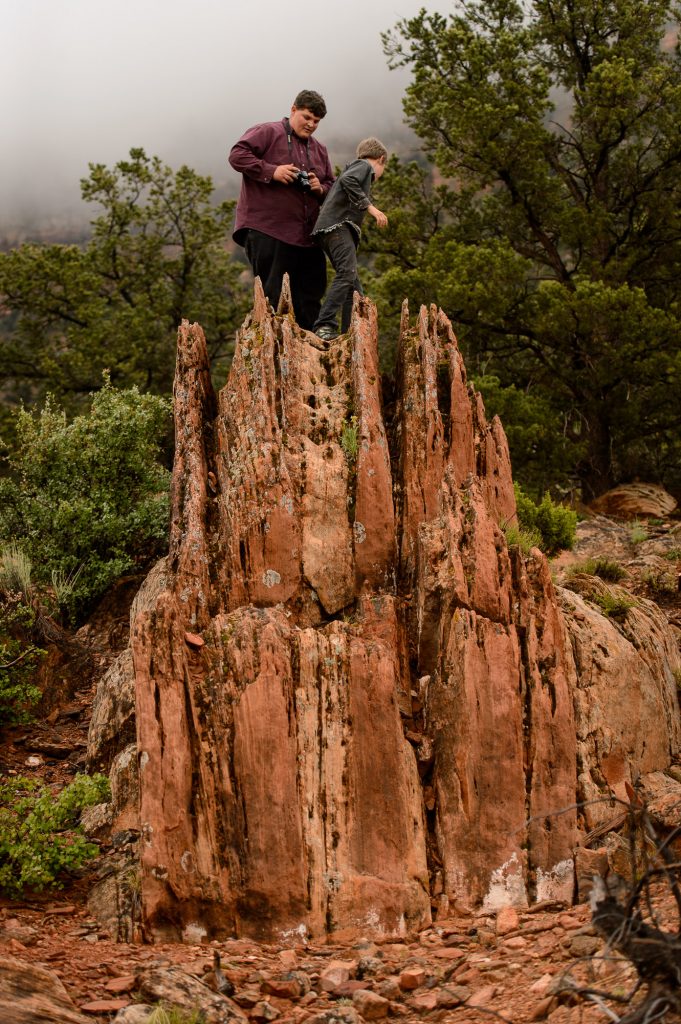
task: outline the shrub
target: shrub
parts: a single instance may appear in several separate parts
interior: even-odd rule
[[[539,532],[540,540],[539,547],[549,556],[554,555],[561,550],[572,548],[574,544],[577,519],[577,514],[572,510],[562,505],[554,503],[547,491],[540,503],[536,504],[528,495],[524,494],[518,483],[514,484],[519,525],[522,530]]]
[[[119,392],[106,381],[104,388],[93,397],[90,412],[69,421],[50,399],[36,416],[22,409],[17,418],[17,445],[9,459],[11,476],[0,483],[0,539],[12,539],[32,553],[33,571],[37,581],[57,588],[74,620],[121,574],[147,566],[161,551],[167,536],[169,472],[160,463],[160,446],[169,425],[169,401],[142,393],[135,388]]]
[[[55,797],[48,788],[31,778],[19,777],[0,782],[0,890],[13,898],[20,896],[25,889],[40,891],[46,888],[62,888],[61,874],[79,869],[99,852],[98,846],[87,841],[77,821],[81,809],[108,799],[109,781],[104,775],[78,776]]]
[[[622,593],[606,592],[593,595],[593,600],[600,608],[603,613],[608,617],[619,620],[623,620],[629,610],[636,605],[635,599]]]
[[[667,572],[657,572],[652,569],[642,575],[642,580],[653,594],[660,596],[668,596],[675,595],[678,591],[678,580],[676,576]]]

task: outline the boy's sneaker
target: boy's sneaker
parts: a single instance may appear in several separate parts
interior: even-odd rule
[[[323,325],[315,332],[318,338],[324,341],[331,341],[339,337],[339,332],[332,327],[331,326]]]

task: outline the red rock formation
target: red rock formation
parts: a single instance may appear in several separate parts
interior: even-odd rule
[[[469,386],[451,327],[441,312],[423,309],[413,330],[403,310],[396,413],[386,431],[381,409],[375,308],[367,299],[357,299],[350,333],[325,352],[315,337],[298,329],[286,309],[274,316],[257,286],[254,310],[241,329],[228,382],[217,400],[210,384],[206,346],[199,326],[181,325],[175,393],[176,440],[170,556],[158,583],[136,607],[132,637],[135,676],[143,910],[147,934],[166,937],[243,934],[259,937],[332,931],[404,931],[429,921],[432,889],[442,910],[453,900],[492,906],[572,893],[575,814],[554,812],[572,806],[576,794],[575,663],[546,562],[538,550],[528,558],[507,547],[503,527],[516,515],[508,448],[498,419],[487,424],[480,398]]]
[[[132,635],[136,677],[144,906],[148,927],[157,934],[246,933],[262,936],[277,932],[347,928],[399,930],[429,920],[430,909],[421,794],[415,760],[402,731],[397,695],[403,683],[403,651],[393,584],[395,540],[388,444],[380,414],[374,307],[364,302],[357,308],[351,335],[330,354],[313,347],[287,317],[272,317],[260,292],[253,313],[241,331],[234,363],[215,418],[201,329],[182,326],[175,391],[177,450],[174,477],[169,583],[151,610],[138,614]],[[203,647],[187,642],[186,632],[202,635]]]
[[[411,593],[409,623],[416,677],[428,677],[425,730],[434,740],[433,783],[437,797],[435,828],[438,853],[444,868],[444,892],[451,897],[477,900],[525,902],[529,868],[535,885],[557,865],[569,865],[574,839],[574,815],[570,813],[547,821],[544,816],[574,802],[575,748],[571,688],[571,662],[545,559],[538,551],[525,565],[518,551],[510,558],[501,527],[516,516],[508,448],[498,419],[487,425],[479,396],[467,388],[465,372],[450,325],[442,313],[422,309],[416,330],[408,331],[404,322],[401,346],[398,427],[401,443],[401,580]]]

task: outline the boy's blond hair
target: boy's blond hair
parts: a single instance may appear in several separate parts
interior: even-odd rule
[[[387,160],[388,154],[387,149],[381,141],[374,137],[370,137],[361,141],[357,146],[356,155],[358,159],[382,159]]]

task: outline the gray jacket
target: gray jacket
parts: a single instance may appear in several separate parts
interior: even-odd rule
[[[357,159],[348,164],[331,188],[322,206],[313,231],[313,236],[328,232],[344,224],[348,224],[359,236],[361,232],[361,225],[366,213],[367,208],[371,205],[370,190],[374,175],[372,165],[366,159]]]

